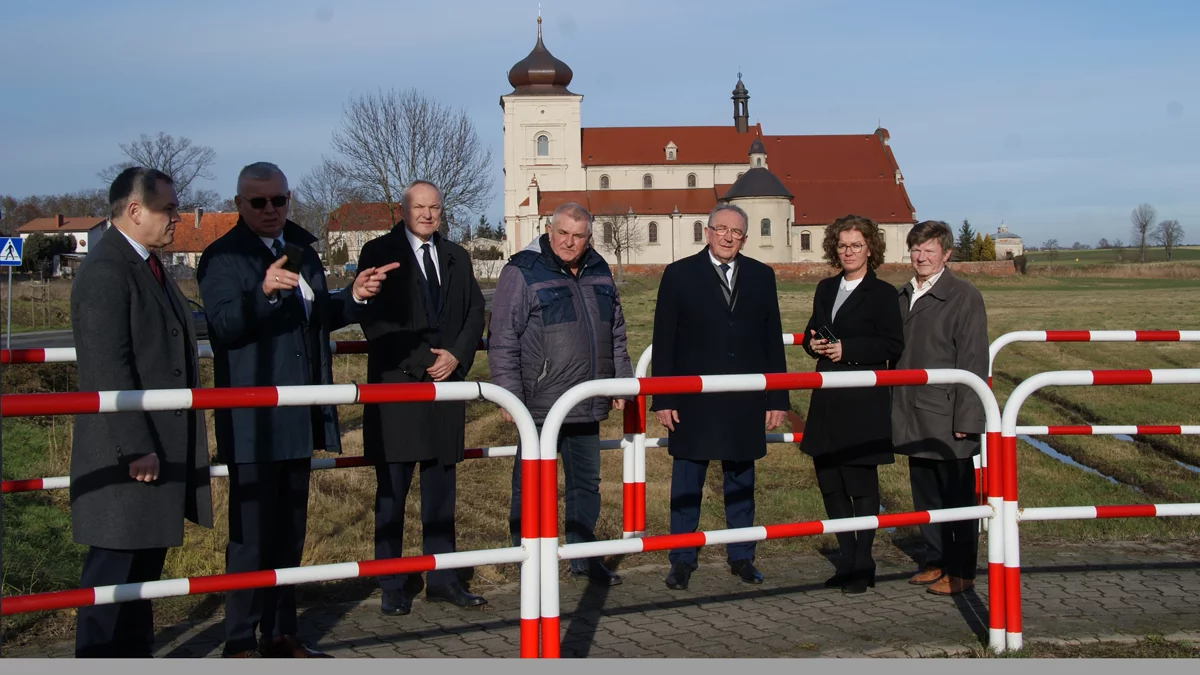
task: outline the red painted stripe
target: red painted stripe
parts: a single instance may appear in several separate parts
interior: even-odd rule
[[[992,376],[989,375],[987,379],[987,386],[991,389],[993,385],[993,380]]]
[[[1177,435],[1182,434],[1182,429],[1180,426],[1160,425],[1137,425],[1137,434],[1164,435]]]
[[[823,385],[823,377],[820,373],[812,372],[804,372],[802,373],[771,373],[765,374],[765,390],[817,389]]]
[[[1152,374],[1150,370],[1093,370],[1093,385],[1139,385],[1152,384]]]
[[[635,531],[642,532],[646,532],[646,484],[643,482],[634,482],[634,523]]]
[[[1054,331],[1046,331],[1046,342],[1087,342],[1091,340],[1090,331],[1073,331],[1058,330]]]
[[[623,412],[623,430],[625,434],[636,434],[645,432],[645,405],[646,401],[644,396],[638,396],[635,402],[627,402]]]
[[[22,394],[9,394],[0,396],[0,417],[76,414],[90,414],[98,412],[100,403],[99,393],[95,392],[71,392],[69,393]]]
[[[822,521],[810,521],[797,523],[769,525],[765,526],[767,540],[816,535],[824,532],[824,527]]]
[[[984,471],[982,467],[981,467],[974,470],[976,503],[977,505],[985,503],[986,500],[984,492],[984,479],[983,475]]]
[[[434,383],[406,383],[402,384],[358,384],[358,402],[364,404],[434,401],[436,397],[436,387]]]
[[[1180,341],[1180,331],[1135,331],[1137,341],[1142,342],[1159,342]]]
[[[804,333],[794,333],[790,334],[793,341],[793,346],[801,346],[805,337]]]
[[[419,573],[434,570],[437,565],[433,555],[418,556],[359,562],[360,577]]]
[[[483,448],[468,448],[464,450],[464,459],[478,459],[484,457],[484,453]]]
[[[878,527],[882,529],[890,527],[899,527],[915,525],[927,524],[932,520],[928,511],[889,514],[882,514],[877,517],[879,522]]]
[[[538,658],[539,654],[539,635],[540,619],[520,619],[520,658]]]
[[[1084,425],[1060,425],[1058,426],[1048,426],[1048,433],[1051,435],[1091,435],[1093,427]]]
[[[1006,436],[1001,438],[1002,450],[1001,464],[1003,468],[1003,489],[1001,495],[1004,501],[1017,501],[1018,489],[1016,458],[1016,436]]]
[[[0,605],[0,615],[5,616],[36,611],[54,610],[94,605],[95,601],[94,588],[85,588],[18,596],[4,597]]]
[[[560,658],[560,620],[558,616],[553,617],[541,617],[542,639],[541,658]]]
[[[642,538],[643,552],[647,552],[680,548],[696,548],[705,546],[706,540],[703,532],[669,535],[661,535]]]
[[[279,399],[277,387],[217,388],[192,389],[192,410],[207,409],[248,408],[277,407]]]
[[[41,363],[45,362],[45,349],[18,349],[16,350],[0,350],[0,364],[22,364]]]
[[[189,594],[196,594],[225,592],[233,590],[241,590],[276,586],[276,574],[274,570],[259,571],[217,575],[189,578]]]
[[[1005,617],[1005,628],[1007,633],[1022,633],[1022,627],[1020,585],[1020,567],[1005,567],[1003,585]]]
[[[631,482],[625,482],[623,486],[622,515],[622,532],[632,532],[636,531],[635,522],[635,484]]]
[[[1156,507],[1151,504],[1148,505],[1096,506],[1097,518],[1115,518],[1138,517],[1156,517]]]
[[[924,370],[899,370],[897,371],[875,371],[878,386],[925,385],[928,381],[928,372]]]
[[[538,460],[539,468],[539,484],[538,488],[541,495],[539,509],[540,513],[539,538],[558,538],[558,495],[557,462],[555,458],[548,460]]]
[[[1004,473],[1003,446],[1001,434],[997,432],[987,432],[987,439],[988,465],[985,475],[987,482],[987,488],[985,496],[1004,496]]]
[[[989,584],[988,597],[988,611],[989,629],[1003,629],[1005,625],[1005,617],[1004,568],[1003,563],[988,563],[988,580]],[[994,522],[991,527],[1001,527],[1000,522]]]
[[[37,479],[13,480],[4,481],[0,486],[0,491],[4,494],[21,492],[40,491],[43,487],[43,478],[35,478]]]
[[[539,480],[539,461],[521,459],[521,493],[521,537],[527,539],[536,539],[540,537],[539,530],[539,503],[541,496],[538,492]]]
[[[671,377],[639,378],[639,394],[643,396],[659,394],[679,394],[700,393],[702,389],[702,380],[700,376],[677,376]]]
[[[368,458],[361,456],[356,456],[352,457],[343,457],[335,458],[335,466],[339,468],[345,468],[371,466],[372,462]]]
[[[340,355],[345,354],[361,354],[368,353],[368,341],[335,341],[335,347],[336,353]]]

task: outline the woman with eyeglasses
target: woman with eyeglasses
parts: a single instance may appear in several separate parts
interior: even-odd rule
[[[867,218],[847,214],[826,228],[823,244],[824,258],[841,273],[821,281],[815,291],[812,315],[805,330],[803,348],[817,361],[816,372],[838,372],[888,369],[900,357],[903,347],[903,327],[895,287],[877,277],[873,270],[883,263],[886,246],[882,230]],[[800,448],[812,458],[828,516],[832,519],[878,515],[880,508],[878,465],[894,463],[891,439],[890,389],[885,387],[813,390]],[[836,534],[841,552],[836,574],[825,582],[826,587],[840,587],[843,593],[861,593],[874,584],[875,564],[872,555],[874,529]]]

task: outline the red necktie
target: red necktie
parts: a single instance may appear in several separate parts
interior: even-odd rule
[[[162,289],[165,290],[164,272],[160,260],[151,252],[148,257],[148,262],[152,272]]]

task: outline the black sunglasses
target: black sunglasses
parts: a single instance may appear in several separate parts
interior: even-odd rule
[[[281,208],[285,206],[289,200],[288,196],[282,195],[269,198],[263,197],[245,199],[254,210],[262,210],[269,201],[275,208]]]

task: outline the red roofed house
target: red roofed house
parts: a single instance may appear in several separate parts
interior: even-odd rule
[[[373,239],[387,234],[399,219],[400,207],[396,203],[390,210],[385,202],[351,203],[342,205],[330,214],[327,230],[328,248],[325,254],[344,245],[347,250],[348,262],[357,264],[363,244]]]
[[[206,213],[200,208],[193,212],[181,214],[181,222],[175,227],[173,243],[161,249],[160,256],[164,265],[183,265],[195,269],[204,250],[208,246],[235,226],[239,217],[239,213]]]
[[[74,237],[76,243],[74,253],[78,255],[85,255],[96,242],[106,229],[107,221],[106,217],[73,217],[57,214],[56,216],[34,219],[16,229],[23,241],[36,232],[50,236],[59,235],[69,235]]]
[[[821,260],[822,227],[849,213],[871,218],[885,230],[888,262],[904,258],[907,248],[903,240],[917,219],[885,128],[866,134],[814,136],[767,136],[760,125],[749,125],[748,92],[740,76],[733,92],[734,123],[728,126],[585,128],[581,127],[581,96],[566,89],[574,75],[568,65],[551,55],[542,42],[540,18],[537,42],[530,54],[511,68],[508,77],[514,91],[501,97],[504,126],[505,214],[508,255],[513,255],[544,232],[555,207],[574,200],[595,215],[595,244],[602,253],[607,217],[632,215],[646,245],[627,262],[663,264],[702,251],[708,212],[722,201],[742,206],[751,218],[745,253],[764,262],[791,262]]]

